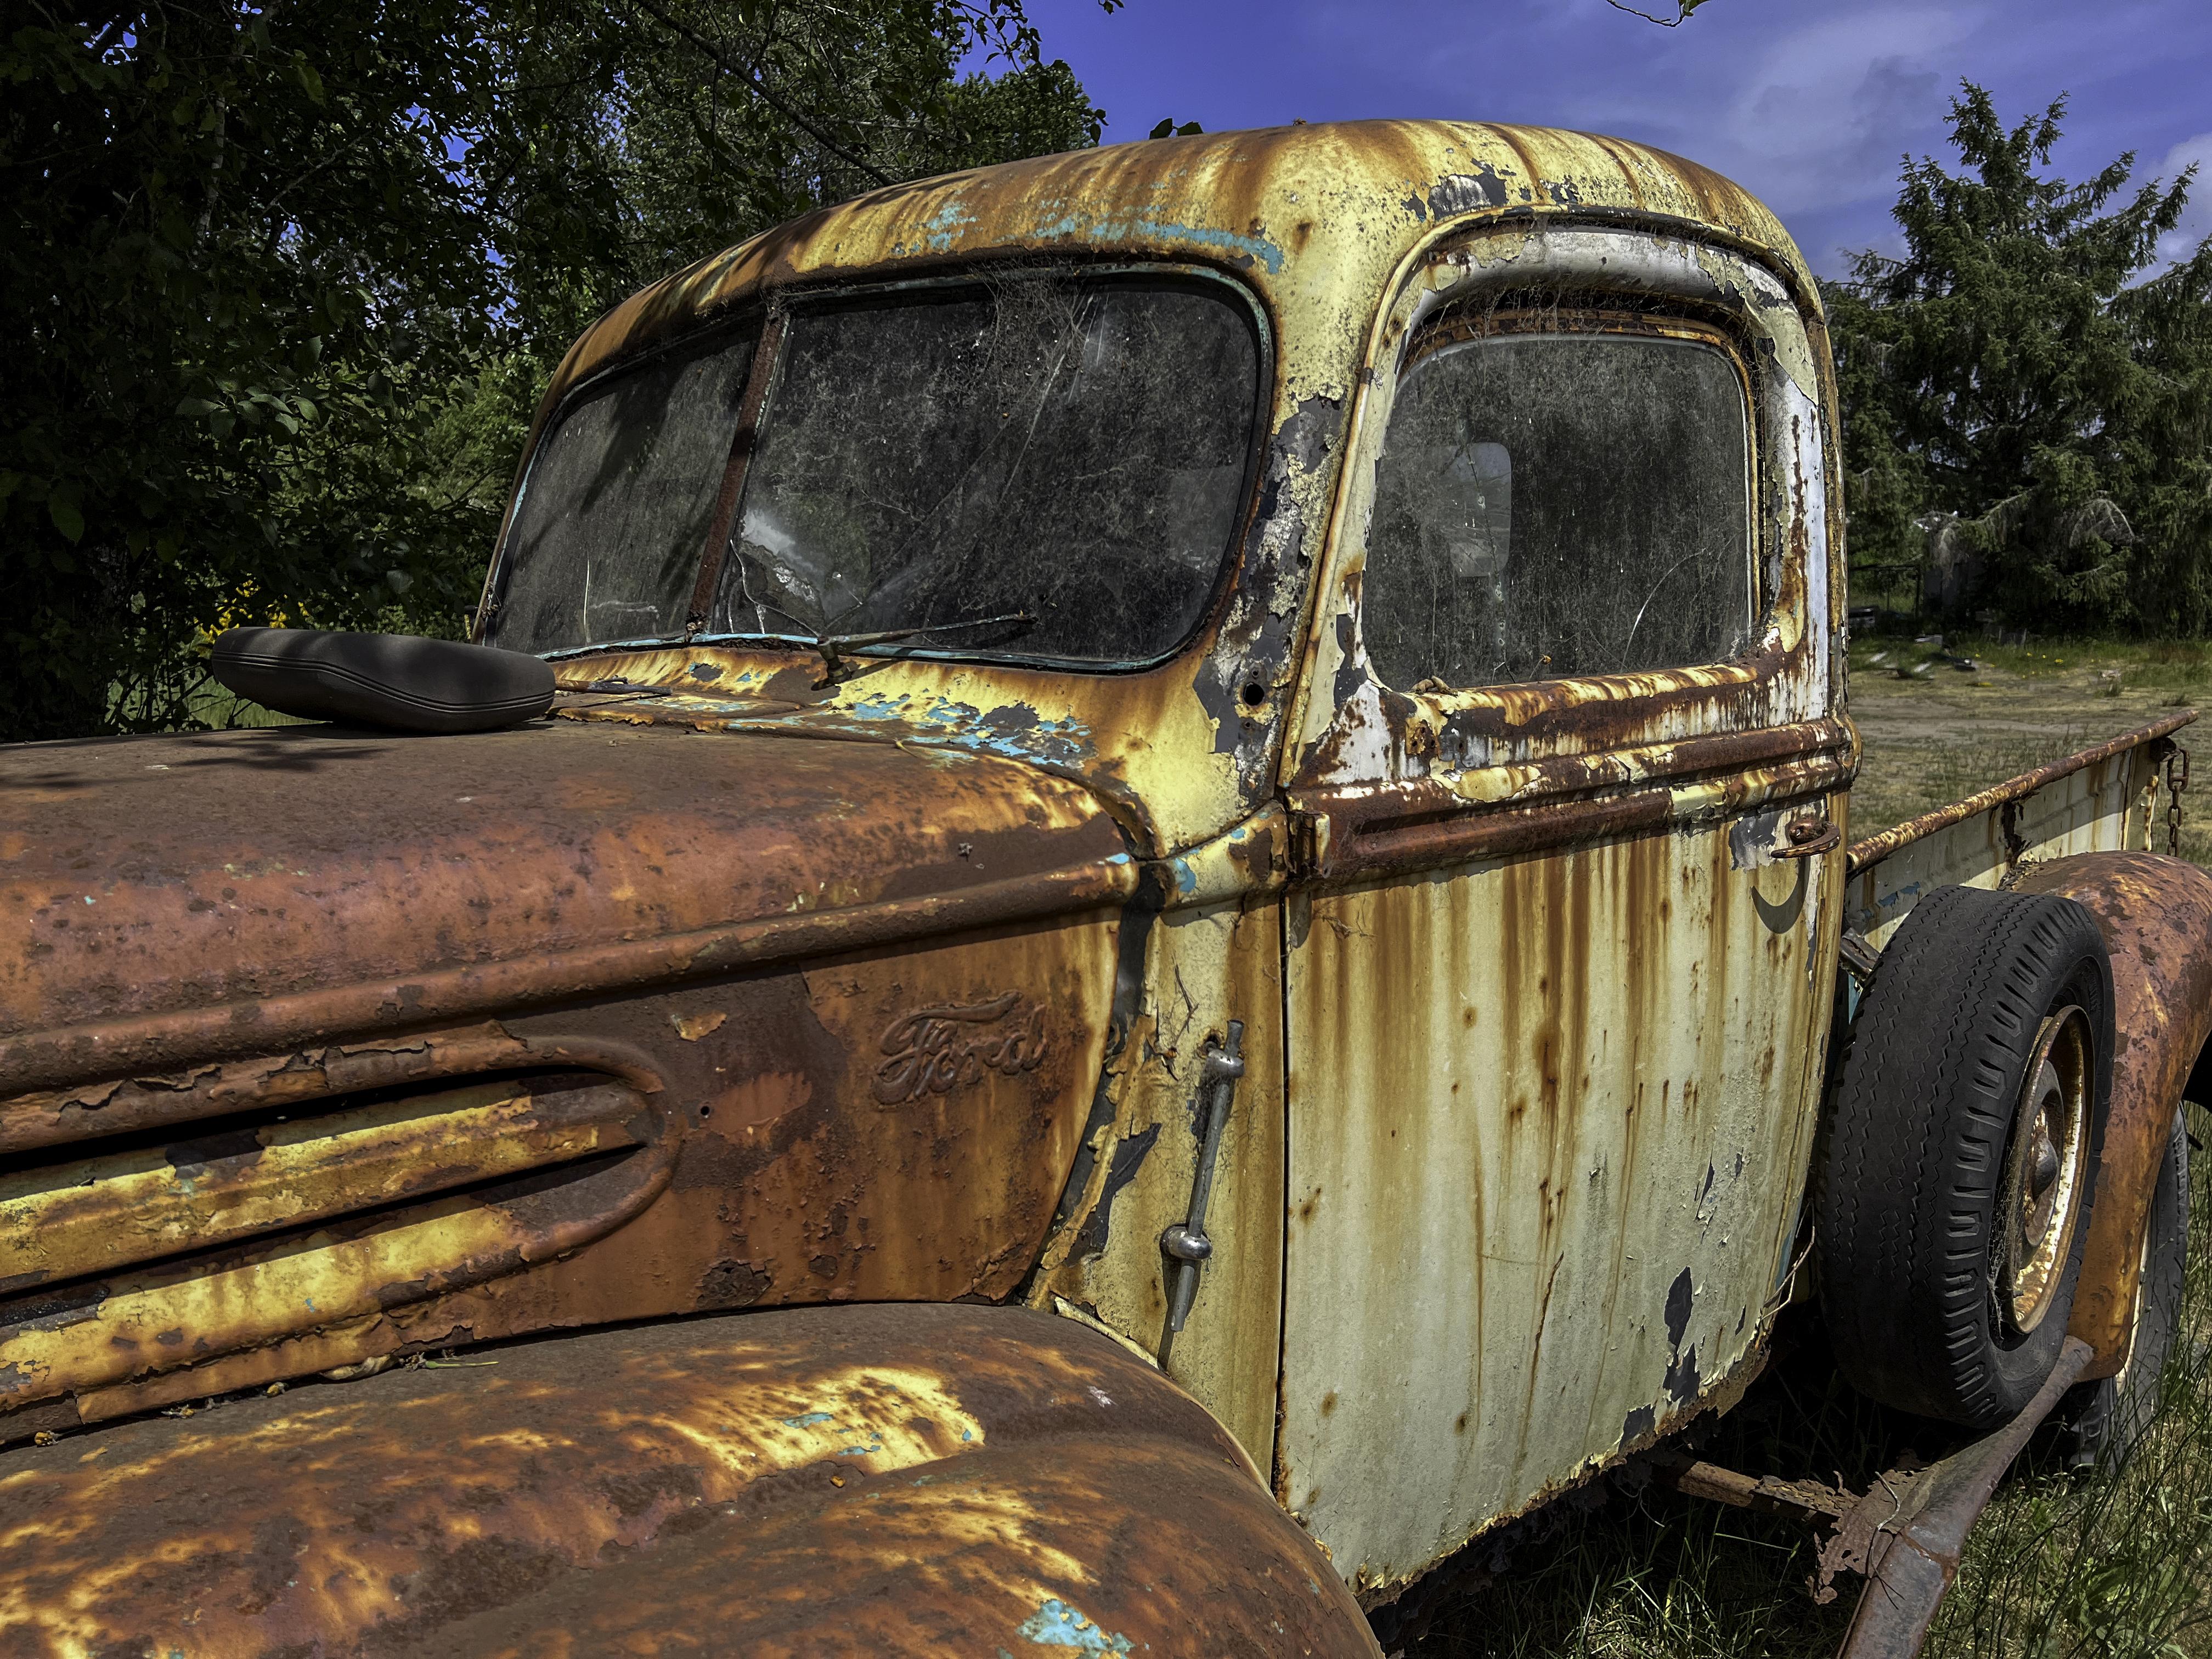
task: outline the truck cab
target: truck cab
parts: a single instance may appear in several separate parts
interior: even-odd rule
[[[0,969],[1,1605],[52,1652],[140,1642],[160,1652],[994,1650],[1375,1652],[1364,1618],[1473,1540],[1740,1397],[1787,1305],[1816,1288],[1811,1203],[1838,1022],[1923,889],[1849,853],[1844,555],[1835,392],[1817,287],[1786,233],[1741,189],[1680,158],[1608,137],[1471,123],[1375,122],[1158,139],[894,186],[775,229],[636,295],[577,341],[544,395],[474,624],[478,644],[550,662],[559,688],[544,720],[434,738],[329,724],[18,749],[0,757],[15,815],[0,902],[22,944]],[[2075,805],[1992,842],[1993,801],[1946,823],[1942,880],[1995,890],[2040,858],[2073,899],[2145,846],[2158,733],[2068,775]],[[2161,1020],[2157,1074],[2103,1157],[2151,1145],[2205,1036],[2207,971],[2189,964],[2116,1018]],[[2151,1163],[2107,1182],[2081,1296],[2107,1310],[2096,1363],[2121,1364]],[[2164,915],[2212,919],[2190,872],[2151,869]]]

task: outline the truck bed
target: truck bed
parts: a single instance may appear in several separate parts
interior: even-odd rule
[[[1848,849],[1845,927],[1880,948],[1923,893],[1953,884],[1993,889],[2006,884],[2034,863],[2087,852],[2166,850],[2159,769],[2180,748],[2171,735],[2196,719],[2197,711],[2185,708],[1856,842]]]

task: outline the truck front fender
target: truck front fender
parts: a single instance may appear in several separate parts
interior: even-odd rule
[[[1193,1651],[1375,1656],[1372,1634],[1322,1551],[1277,1507],[1233,1437],[1163,1376],[1094,1331],[1049,1315],[990,1305],[889,1304],[743,1313],[538,1340],[173,1417],[123,1422],[0,1455],[0,1607],[25,1652],[577,1654],[1168,1654]]]
[[[2178,1101],[2212,1030],[2212,875],[2180,860],[2144,853],[2101,853],[2062,858],[2031,866],[2016,884],[2017,890],[2057,894],[2077,900],[2095,916],[2111,956],[2116,1000],[2116,1038],[2109,1115],[2069,1332],[2090,1343],[2095,1353],[2084,1375],[2092,1378],[2117,1373],[2127,1358],[2151,1194]]]

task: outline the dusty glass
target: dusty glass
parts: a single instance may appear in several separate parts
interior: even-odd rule
[[[1677,337],[1564,332],[1482,336],[1444,344],[1415,363],[1399,388],[1378,471],[1364,587],[1363,620],[1369,657],[1384,683],[1406,690],[1430,682],[1469,686],[1695,665],[1731,657],[1747,644],[1753,604],[1747,396],[1733,362],[1717,347]]]
[[[489,636],[494,644],[532,653],[666,636],[682,629],[732,441],[758,327],[683,355],[666,356],[610,376],[569,405],[532,463],[508,541],[509,573]]]
[[[793,637],[921,629],[875,648],[1105,665],[1152,660],[1174,648],[1197,623],[1215,586],[1243,503],[1256,422],[1260,349],[1249,310],[1232,294],[1203,283],[1039,276],[924,291],[793,314],[736,525],[712,625],[716,632]]]

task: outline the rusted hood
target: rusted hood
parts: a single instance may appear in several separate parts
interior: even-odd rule
[[[1134,883],[1120,832],[1082,787],[997,757],[871,743],[562,723],[459,738],[396,737],[314,726],[0,749],[0,927],[18,946],[0,955],[0,1093],[258,1048],[295,1025],[333,1033],[729,969],[771,956],[1109,901]]]
[[[1019,1309],[913,1306],[809,1310],[661,1324],[471,1353],[463,1363],[238,1402],[185,1419],[155,1417],[0,1455],[0,1648],[11,1654],[425,1655],[1030,1656],[1220,1654],[1378,1659],[1366,1623],[1320,1548],[1274,1504],[1231,1436],[1158,1372],[1079,1325]]]

